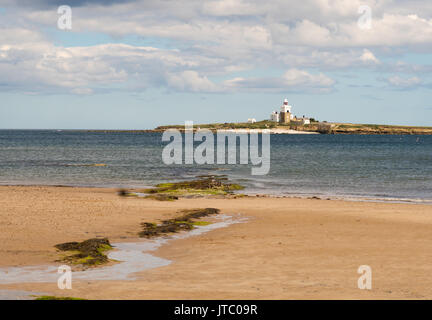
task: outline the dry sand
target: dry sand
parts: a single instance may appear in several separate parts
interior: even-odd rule
[[[178,209],[187,208],[215,207],[227,214],[238,213],[250,219],[247,223],[237,224],[198,236],[171,242],[154,253],[158,256],[172,260],[171,265],[141,272],[136,281],[73,281],[73,290],[59,290],[56,283],[0,285],[0,289],[31,290],[62,296],[70,296],[93,299],[302,299],[373,299],[380,298],[399,299],[432,298],[432,266],[431,262],[432,234],[432,206],[424,205],[356,202],[329,200],[254,197],[234,199],[187,199],[171,202],[118,197],[113,189],[96,189],[57,187],[0,187],[0,266],[29,265],[50,263],[58,257],[52,245],[68,241],[79,241],[98,236],[106,236],[113,242],[135,240],[141,222],[162,219],[175,216]],[[373,273],[373,290],[357,289],[357,268],[361,265],[370,265]]]
[[[270,129],[265,129],[268,133],[273,134],[320,134],[317,132],[296,130],[283,128],[274,128]],[[262,133],[264,129],[218,129],[218,132],[243,133]]]

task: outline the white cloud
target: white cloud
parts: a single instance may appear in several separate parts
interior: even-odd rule
[[[195,71],[187,70],[189,71],[184,71],[178,74],[167,74],[167,83],[170,88],[177,89],[181,91],[202,92],[216,92],[221,90],[217,86],[206,77],[205,76],[201,76]]]
[[[92,89],[88,88],[75,88],[71,90],[71,94],[72,93],[79,95],[89,95],[93,93],[94,91]]]
[[[385,13],[382,17],[372,17],[372,29],[362,29],[358,27],[356,19],[344,20],[339,22],[333,21],[321,24],[317,22],[304,19],[297,22],[292,27],[286,24],[278,23],[273,23],[269,25],[274,43],[290,46],[305,46],[317,48],[323,47],[330,48],[380,47],[421,46],[432,47],[432,19],[421,18],[416,15],[407,15],[389,14]]]
[[[189,68],[210,67],[218,64],[219,60],[191,55],[186,57],[177,50],[165,50],[149,47],[141,47],[122,44],[105,44],[86,47],[57,47],[45,41],[36,46],[25,46],[4,41],[0,46],[0,83],[8,83],[7,89],[32,92],[37,91],[43,92],[62,91],[77,94],[91,94],[95,88],[122,88],[130,82],[136,82],[131,87],[139,85],[140,89],[151,86],[160,86],[167,85],[177,90],[184,91],[214,91],[215,87],[211,83],[206,76],[198,76],[198,72]]]
[[[323,87],[329,87],[334,85],[334,81],[321,73],[314,75],[302,70],[294,69],[290,69],[283,75],[284,83],[289,86],[296,86],[300,85],[300,86]]]
[[[335,81],[321,73],[317,74],[312,74],[304,70],[290,69],[284,73],[281,77],[267,78],[243,78],[239,77],[225,81],[224,85],[227,89],[247,91],[270,92],[298,92],[321,93],[326,93],[332,91]]]
[[[341,49],[336,51],[332,50],[320,50],[316,49],[312,50],[308,48],[298,47],[291,50],[283,50],[283,48],[277,48],[275,51],[275,56],[284,64],[291,67],[310,68],[333,69],[367,67],[375,67],[381,63],[372,51],[365,49]]]
[[[364,48],[363,53],[360,58],[361,61],[367,63],[377,64],[381,63],[379,61],[371,51],[367,49],[365,49]]]
[[[397,88],[402,89],[407,89],[415,87],[422,83],[421,79],[417,77],[403,78],[402,78],[398,76],[392,76],[387,79],[387,82],[391,85]]]
[[[202,13],[215,16],[229,16],[234,15],[238,16],[253,15],[259,14],[259,8],[253,3],[245,1],[239,0],[226,0],[222,1],[207,1],[203,2]]]
[[[432,8],[425,0],[423,8],[399,1],[347,0],[303,0],[300,7],[295,1],[275,0],[270,2],[253,0],[240,0],[204,1],[192,0],[181,4],[174,1],[157,1],[143,0],[138,1],[114,4],[110,6],[92,5],[73,8],[73,31],[83,32],[92,31],[118,36],[133,34],[146,37],[160,37],[184,41],[215,43],[220,46],[240,47],[250,50],[261,49],[272,50],[273,46],[278,44],[288,47],[296,46],[346,48],[396,46],[432,46]],[[58,16],[54,10],[44,10],[22,10],[21,18],[31,22],[52,26],[56,23]],[[361,30],[356,23],[359,18],[358,7],[366,4],[372,8],[372,30]]]

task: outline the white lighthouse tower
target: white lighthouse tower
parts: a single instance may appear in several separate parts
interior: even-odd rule
[[[287,113],[291,113],[291,107],[292,106],[288,105],[288,100],[286,99],[284,99],[283,105],[281,107],[281,112]]]

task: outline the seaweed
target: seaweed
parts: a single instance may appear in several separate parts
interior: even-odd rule
[[[166,194],[154,194],[146,196],[147,199],[154,199],[160,201],[172,201],[180,199],[178,197],[178,196]]]
[[[107,238],[100,239],[98,238],[93,238],[80,242],[70,242],[54,245],[58,250],[63,251],[78,252],[71,255],[69,255],[61,259],[60,261],[67,262],[75,264],[90,265],[95,265],[105,263],[109,261],[108,257],[103,253],[113,248]]]
[[[224,175],[200,175],[194,180],[177,182],[161,183],[154,187],[145,189],[138,192],[134,192],[123,189],[119,189],[117,193],[122,197],[140,197],[139,193],[145,193],[144,199],[152,199],[160,201],[173,201],[178,200],[180,196],[185,197],[200,197],[208,195],[221,196],[227,196],[240,195],[238,194],[234,194],[235,191],[244,189],[244,186],[228,182],[228,178]]]
[[[229,183],[227,177],[223,175],[205,175],[201,176],[198,176],[196,180],[184,181],[168,183],[162,183],[155,186],[157,187],[142,190],[143,193],[152,194],[159,194],[164,193],[181,195],[184,194],[201,194],[224,195],[233,193],[233,191],[238,190],[244,189],[244,187],[238,184]]]
[[[71,297],[66,297],[48,296],[39,296],[34,300],[87,300],[87,299]]]
[[[146,222],[141,223],[143,230],[137,234],[141,237],[150,238],[177,232],[182,231],[186,231],[194,229],[198,225],[205,225],[210,223],[202,221],[193,221],[203,217],[220,213],[220,210],[215,208],[205,208],[203,209],[189,209],[180,211],[181,215],[175,218],[164,220],[159,224],[152,223]]]

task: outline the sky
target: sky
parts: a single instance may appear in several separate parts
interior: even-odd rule
[[[229,122],[245,122],[248,118],[267,119],[287,98],[295,115],[312,117],[321,121],[338,122],[432,126],[432,0],[304,0],[300,1],[282,0],[192,0],[186,1],[164,0],[125,0],[121,1],[83,0],[0,0],[0,129],[148,129],[159,125],[180,124],[190,119],[196,123]],[[70,12],[61,10],[63,5],[70,6]]]

